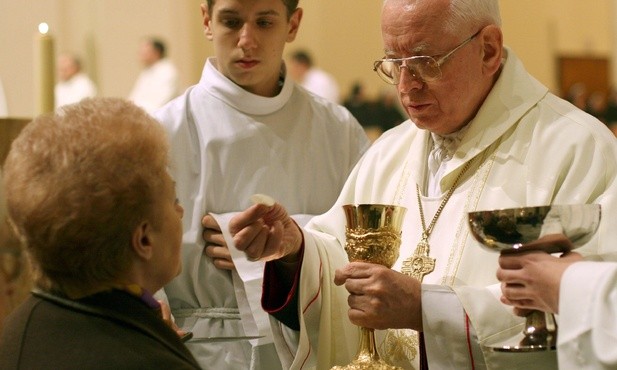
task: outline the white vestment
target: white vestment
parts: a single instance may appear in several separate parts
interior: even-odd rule
[[[442,196],[421,198],[427,226],[447,191],[465,164],[473,160],[435,225],[429,240],[431,257],[436,259],[435,270],[424,277],[422,288],[422,317],[429,367],[433,369],[544,369],[557,368],[555,351],[520,354],[487,351],[482,345],[520,333],[523,319],[513,315],[511,308],[498,302],[501,294],[496,276],[498,254],[481,248],[469,232],[467,211],[554,204],[598,203],[602,205],[602,222],[594,239],[578,250],[584,254],[616,254],[617,229],[612,222],[617,216],[617,141],[604,124],[556,96],[529,75],[515,55],[506,48],[507,57],[498,80],[474,119],[470,122],[454,155],[446,164],[440,184]],[[422,230],[416,193],[416,183],[422,190],[427,182],[427,160],[432,141],[430,133],[408,121],[388,131],[372,146],[353,171],[335,205],[324,215],[313,218],[304,232],[305,244],[299,288],[300,333],[293,333],[279,321],[272,319],[275,341],[285,367],[304,369],[315,365],[319,370],[345,364],[353,358],[358,347],[358,330],[348,321],[347,289],[333,285],[334,271],[348,262],[345,252],[345,218],[341,208],[343,204],[380,203],[401,205],[407,208],[403,226],[400,256],[393,268],[400,272],[403,261],[412,255],[421,238]],[[377,343],[382,357],[406,369],[417,367],[417,347],[414,338],[401,331],[377,331]],[[288,347],[297,345],[297,351],[290,353]]]
[[[68,80],[58,82],[55,86],[54,90],[55,96],[55,107],[57,108],[69,104],[77,103],[86,98],[95,97],[97,94],[97,90],[94,84],[86,74],[79,72]]]
[[[269,98],[249,93],[218,72],[215,67],[217,59],[211,58],[206,63],[200,82],[157,112],[156,116],[169,131],[171,142],[171,172],[176,182],[177,195],[184,210],[183,273],[164,288],[177,324],[192,332],[196,338],[212,337],[212,343],[188,343],[189,348],[203,367],[210,369],[276,369],[281,367],[273,345],[268,318],[260,304],[263,265],[235,260],[237,269],[246,267],[255,271],[239,271],[240,275],[251,274],[258,277],[243,289],[232,281],[232,273],[214,267],[211,259],[203,254],[204,245],[201,220],[208,213],[218,214],[218,220],[228,220],[227,214],[243,210],[251,206],[250,197],[256,193],[268,194],[286,206],[290,214],[295,214],[301,224],[301,215],[316,215],[327,211],[334,203],[349,173],[370,144],[362,128],[349,112],[341,106],[315,98],[286,77],[279,95]],[[263,316],[269,338],[248,342],[246,320],[246,316]],[[246,302],[246,297],[257,291],[257,301]],[[219,225],[225,230],[228,225]]]
[[[309,91],[317,95],[325,98],[335,103],[339,102],[340,98],[339,87],[337,82],[332,75],[320,69],[313,67],[308,70],[303,79],[301,85]]]
[[[558,358],[560,370],[617,369],[617,264],[606,262],[580,262],[572,265],[566,269],[561,281],[559,307],[560,305],[558,345]]]
[[[170,60],[166,59],[162,59],[141,71],[135,83],[129,96],[129,100],[133,101],[137,105],[141,107],[148,112],[152,113],[157,109],[161,107],[177,96],[178,92],[178,73],[176,68]]]

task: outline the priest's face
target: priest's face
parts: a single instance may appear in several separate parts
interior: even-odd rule
[[[209,40],[213,41],[215,53],[217,60],[216,67],[221,73],[246,90],[258,95],[271,97],[277,95],[280,89],[279,84],[284,46],[295,39],[302,13],[300,8],[288,17],[286,6],[282,0],[216,0],[210,10],[206,5],[202,5],[202,11],[206,35]]]
[[[423,66],[414,64],[418,59],[405,61],[406,67],[402,67],[397,88],[402,105],[413,123],[418,127],[439,134],[447,134],[457,131],[473,118],[492,87],[497,75],[501,61],[501,32],[497,26],[469,25],[449,32],[443,28],[446,23],[450,0],[390,0],[385,3],[382,13],[382,34],[386,58],[405,58],[417,56],[431,56],[439,63],[440,77],[422,75]],[[440,59],[454,50],[452,54],[442,60]]]

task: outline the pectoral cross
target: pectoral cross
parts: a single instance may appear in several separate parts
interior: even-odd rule
[[[422,282],[424,276],[428,274],[434,270],[436,259],[429,257],[429,249],[428,238],[423,236],[417,246],[413,255],[403,261],[401,271],[402,273],[415,278]]]

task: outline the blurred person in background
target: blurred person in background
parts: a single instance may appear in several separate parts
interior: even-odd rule
[[[167,56],[167,48],[165,43],[161,39],[151,37],[143,40],[139,46],[138,56],[139,60],[142,65],[142,69],[135,83],[129,96],[130,100],[150,113],[161,107],[178,95],[178,72],[176,67]]]
[[[313,58],[309,52],[305,50],[297,50],[291,54],[288,65],[289,72],[293,79],[303,87],[309,91],[317,95],[325,98],[333,102],[338,103],[340,98],[339,87],[337,81],[333,76],[322,69],[315,66]]]
[[[80,60],[77,56],[66,53],[59,56],[57,64],[58,82],[55,86],[54,92],[55,96],[55,104],[56,108],[69,104],[77,103],[85,98],[95,97],[97,93],[96,87],[92,80],[82,71],[82,64]]]

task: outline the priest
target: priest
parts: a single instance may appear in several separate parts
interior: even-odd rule
[[[489,351],[484,345],[512,336],[521,330],[523,320],[499,300],[501,290],[495,276],[498,254],[480,249],[467,228],[467,211],[553,204],[599,203],[605,220],[617,217],[617,145],[612,134],[601,122],[554,95],[530,75],[512,50],[504,46],[497,0],[385,0],[381,20],[385,56],[374,64],[375,71],[388,83],[395,85],[409,120],[385,133],[370,149],[354,169],[333,208],[301,230],[290,218],[282,205],[254,205],[232,219],[229,228],[236,248],[245,252],[249,259],[267,260],[262,305],[272,314],[277,346],[286,368],[297,369],[315,366],[320,369],[349,363],[358,347],[358,326],[378,329],[378,348],[384,360],[407,369],[428,365],[434,369],[557,368],[555,351],[519,354]],[[373,264],[349,261],[345,253],[345,218],[341,206],[350,203],[382,203],[406,206],[400,257],[392,269]],[[583,256],[600,255],[616,257],[616,244],[599,242],[617,239],[617,229],[605,221],[600,226],[595,238],[578,250]]]

